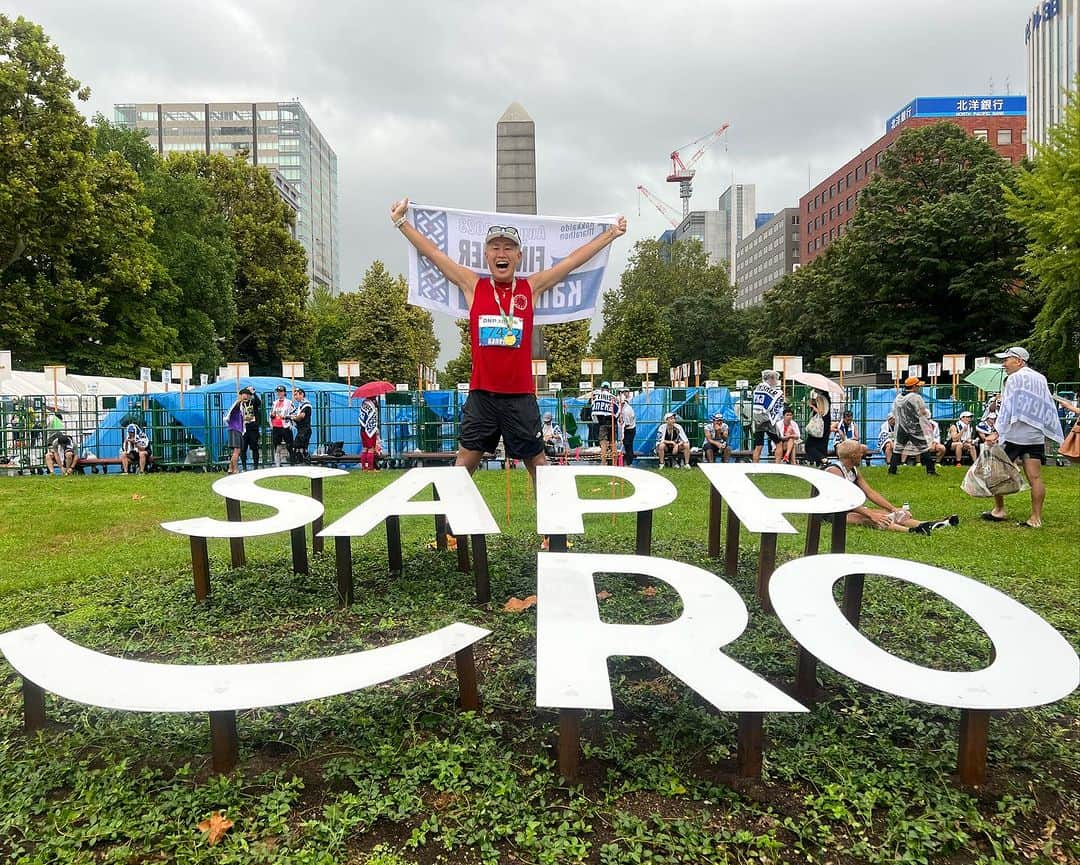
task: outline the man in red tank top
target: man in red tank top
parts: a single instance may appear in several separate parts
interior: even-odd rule
[[[469,306],[472,371],[469,396],[463,408],[456,464],[474,472],[485,452],[493,451],[502,437],[509,457],[521,459],[535,478],[535,466],[547,463],[531,365],[531,349],[534,307],[540,296],[560,282],[626,231],[626,220],[620,217],[617,223],[552,266],[525,279],[514,277],[522,257],[519,232],[512,226],[491,225],[486,235],[485,260],[490,277],[480,275],[450,258],[419,232],[406,220],[408,198],[393,204],[389,213],[394,224],[422,255],[429,259],[464,295]]]

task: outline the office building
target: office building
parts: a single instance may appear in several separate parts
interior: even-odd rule
[[[673,240],[698,239],[709,256],[710,264],[726,263],[729,270],[729,279],[734,282],[734,266],[737,242],[754,231],[755,214],[755,186],[751,184],[738,184],[730,187],[720,196],[717,211],[691,211],[674,230]]]
[[[496,212],[531,214],[537,214],[536,178],[535,123],[522,105],[514,101],[497,121],[496,139]]]
[[[739,242],[736,254],[736,285],[735,308],[745,308],[762,302],[764,293],[786,275],[794,271],[799,266],[800,246],[800,215],[798,207],[791,207],[779,211],[766,223]]]
[[[1041,0],[1028,18],[1025,30],[1027,61],[1028,98],[1027,104],[1028,152],[1033,155],[1033,144],[1046,144],[1050,127],[1063,121],[1068,92],[1076,89],[1076,79],[1080,69],[1080,0]]]
[[[734,285],[736,277],[735,271],[738,243],[755,230],[756,204],[756,186],[752,184],[733,184],[720,196],[719,207],[722,222],[726,230],[726,247],[728,251],[726,258],[729,264],[729,279]]]
[[[1022,96],[964,96],[960,97],[918,97],[890,116],[886,122],[884,135],[815,186],[800,199],[801,263],[807,264],[823,252],[831,242],[842,235],[857,207],[859,193],[876,172],[883,156],[905,129],[946,121],[956,124],[973,136],[986,141],[1005,158],[1016,164],[1024,157],[1026,144],[1026,98]]]
[[[297,212],[295,238],[306,248],[310,286],[324,286],[337,295],[341,290],[338,226],[338,183],[336,155],[298,100],[286,102],[134,103],[114,105],[115,121],[121,127],[146,130],[149,142],[162,155],[177,152],[244,154],[250,163],[268,168],[284,201]]]
[[[755,217],[754,226],[755,231],[767,223],[775,216],[775,212],[758,212]]]

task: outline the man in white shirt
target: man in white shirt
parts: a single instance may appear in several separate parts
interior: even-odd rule
[[[673,465],[677,465],[677,460],[681,457],[683,468],[690,469],[690,447],[689,440],[681,424],[677,423],[675,414],[669,411],[664,418],[664,423],[658,428],[656,449],[658,460],[658,469],[663,470],[665,466],[665,460],[669,456],[673,459]]]
[[[622,435],[624,456],[624,465],[632,465],[636,454],[633,449],[636,432],[636,415],[630,401],[630,394],[629,390],[623,390],[620,395],[620,420],[623,431]]]
[[[985,438],[990,446],[1000,441],[1009,459],[1019,463],[1031,487],[1031,514],[1028,520],[1017,523],[1022,527],[1039,528],[1042,524],[1041,517],[1046,491],[1041,475],[1041,469],[1045,454],[1045,439],[1049,438],[1060,444],[1063,440],[1060,422],[1045,377],[1028,366],[1029,354],[1023,347],[1015,346],[995,355],[1002,360],[1007,376],[1001,396],[1001,402],[994,431]],[[1003,495],[995,495],[995,508],[981,514],[983,519],[994,522],[1003,522],[1008,519]]]

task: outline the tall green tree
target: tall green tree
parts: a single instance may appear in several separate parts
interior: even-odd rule
[[[1025,233],[1027,245],[1023,258],[1024,273],[1037,282],[1035,289],[1041,306],[1034,320],[1031,342],[1035,362],[1039,363],[1051,379],[1066,380],[1075,378],[1077,357],[1080,352],[1080,96],[1075,88],[1069,95],[1062,122],[1049,129],[1049,142],[1036,148],[1034,163],[1030,171],[1021,174],[1015,190],[1007,189],[1008,215]]]
[[[416,383],[419,364],[433,368],[439,349],[430,312],[407,304],[408,285],[403,276],[392,277],[381,261],[376,260],[367,271],[357,291],[341,296],[341,301],[346,329],[341,349],[349,356],[359,361],[361,380],[385,379],[390,381]]]
[[[1023,248],[1023,233],[1006,215],[1004,190],[1016,188],[1020,172],[983,141],[970,136],[955,124],[944,122],[905,131],[883,156],[879,173],[862,192],[860,205],[835,256],[836,287],[851,288],[833,298],[850,332],[861,335],[868,352],[881,355],[897,351],[928,358],[950,351],[982,354],[1027,335],[1034,299],[1020,278],[1019,263]]]
[[[471,353],[470,328],[468,319],[459,319],[455,321],[459,331],[461,348],[459,354],[448,362],[440,375],[440,385],[444,388],[454,388],[457,384],[470,381],[472,368]]]
[[[337,361],[348,359],[344,349],[344,340],[348,329],[341,296],[333,296],[327,288],[321,285],[316,287],[308,303],[308,316],[312,326],[311,347],[307,355],[305,370],[306,377],[314,380],[333,381],[337,380]]]
[[[726,266],[710,263],[701,243],[695,240],[665,245],[652,239],[636,243],[617,289],[606,293],[603,306],[603,327],[594,342],[593,352],[605,360],[605,377],[637,381],[635,358],[657,356],[661,377],[672,364],[701,359],[704,369],[716,368],[724,359],[744,353],[746,346],[746,336],[733,309],[734,293],[729,283]]]
[[[165,173],[173,177],[194,176],[205,180],[215,203],[215,212],[225,221],[236,257],[236,271],[232,294],[235,305],[235,325],[223,346],[229,360],[247,360],[256,374],[279,374],[281,360],[306,358],[310,348],[311,330],[307,309],[308,285],[306,254],[301,244],[290,234],[296,217],[279,196],[266,169],[248,164],[242,154],[232,158],[219,154],[183,153],[170,155],[164,164]]]
[[[0,15],[0,342],[13,348],[16,362],[28,366],[59,360],[78,372],[131,374],[136,364],[163,362],[172,333],[157,313],[150,296],[154,258],[148,239],[152,223],[150,213],[139,201],[140,179],[124,160],[114,155],[94,157],[92,132],[73,102],[86,100],[90,93],[65,71],[63,55],[38,26],[24,19]]]
[[[579,380],[581,358],[585,356],[589,345],[590,337],[588,320],[582,320],[555,324],[546,325],[542,328],[548,353],[548,380],[575,383]]]
[[[150,300],[160,317],[176,335],[167,348],[170,359],[191,362],[196,370],[213,371],[223,363],[222,347],[231,337],[236,318],[236,304],[232,295],[236,279],[236,257],[227,224],[217,208],[208,179],[192,174],[165,172],[162,160],[146,140],[144,131],[119,128],[99,114],[94,119],[94,150],[100,157],[112,152],[122,157],[142,179],[140,199],[154,217],[151,238],[158,265],[153,272]]]

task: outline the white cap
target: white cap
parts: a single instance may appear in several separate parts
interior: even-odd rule
[[[1029,359],[1029,354],[1027,350],[1022,347],[1014,346],[1001,353],[996,353],[995,357],[1002,359],[1009,357],[1014,357],[1021,360],[1026,363]]]
[[[664,415],[664,420],[670,419],[674,419],[676,416],[673,412],[669,412]]]

